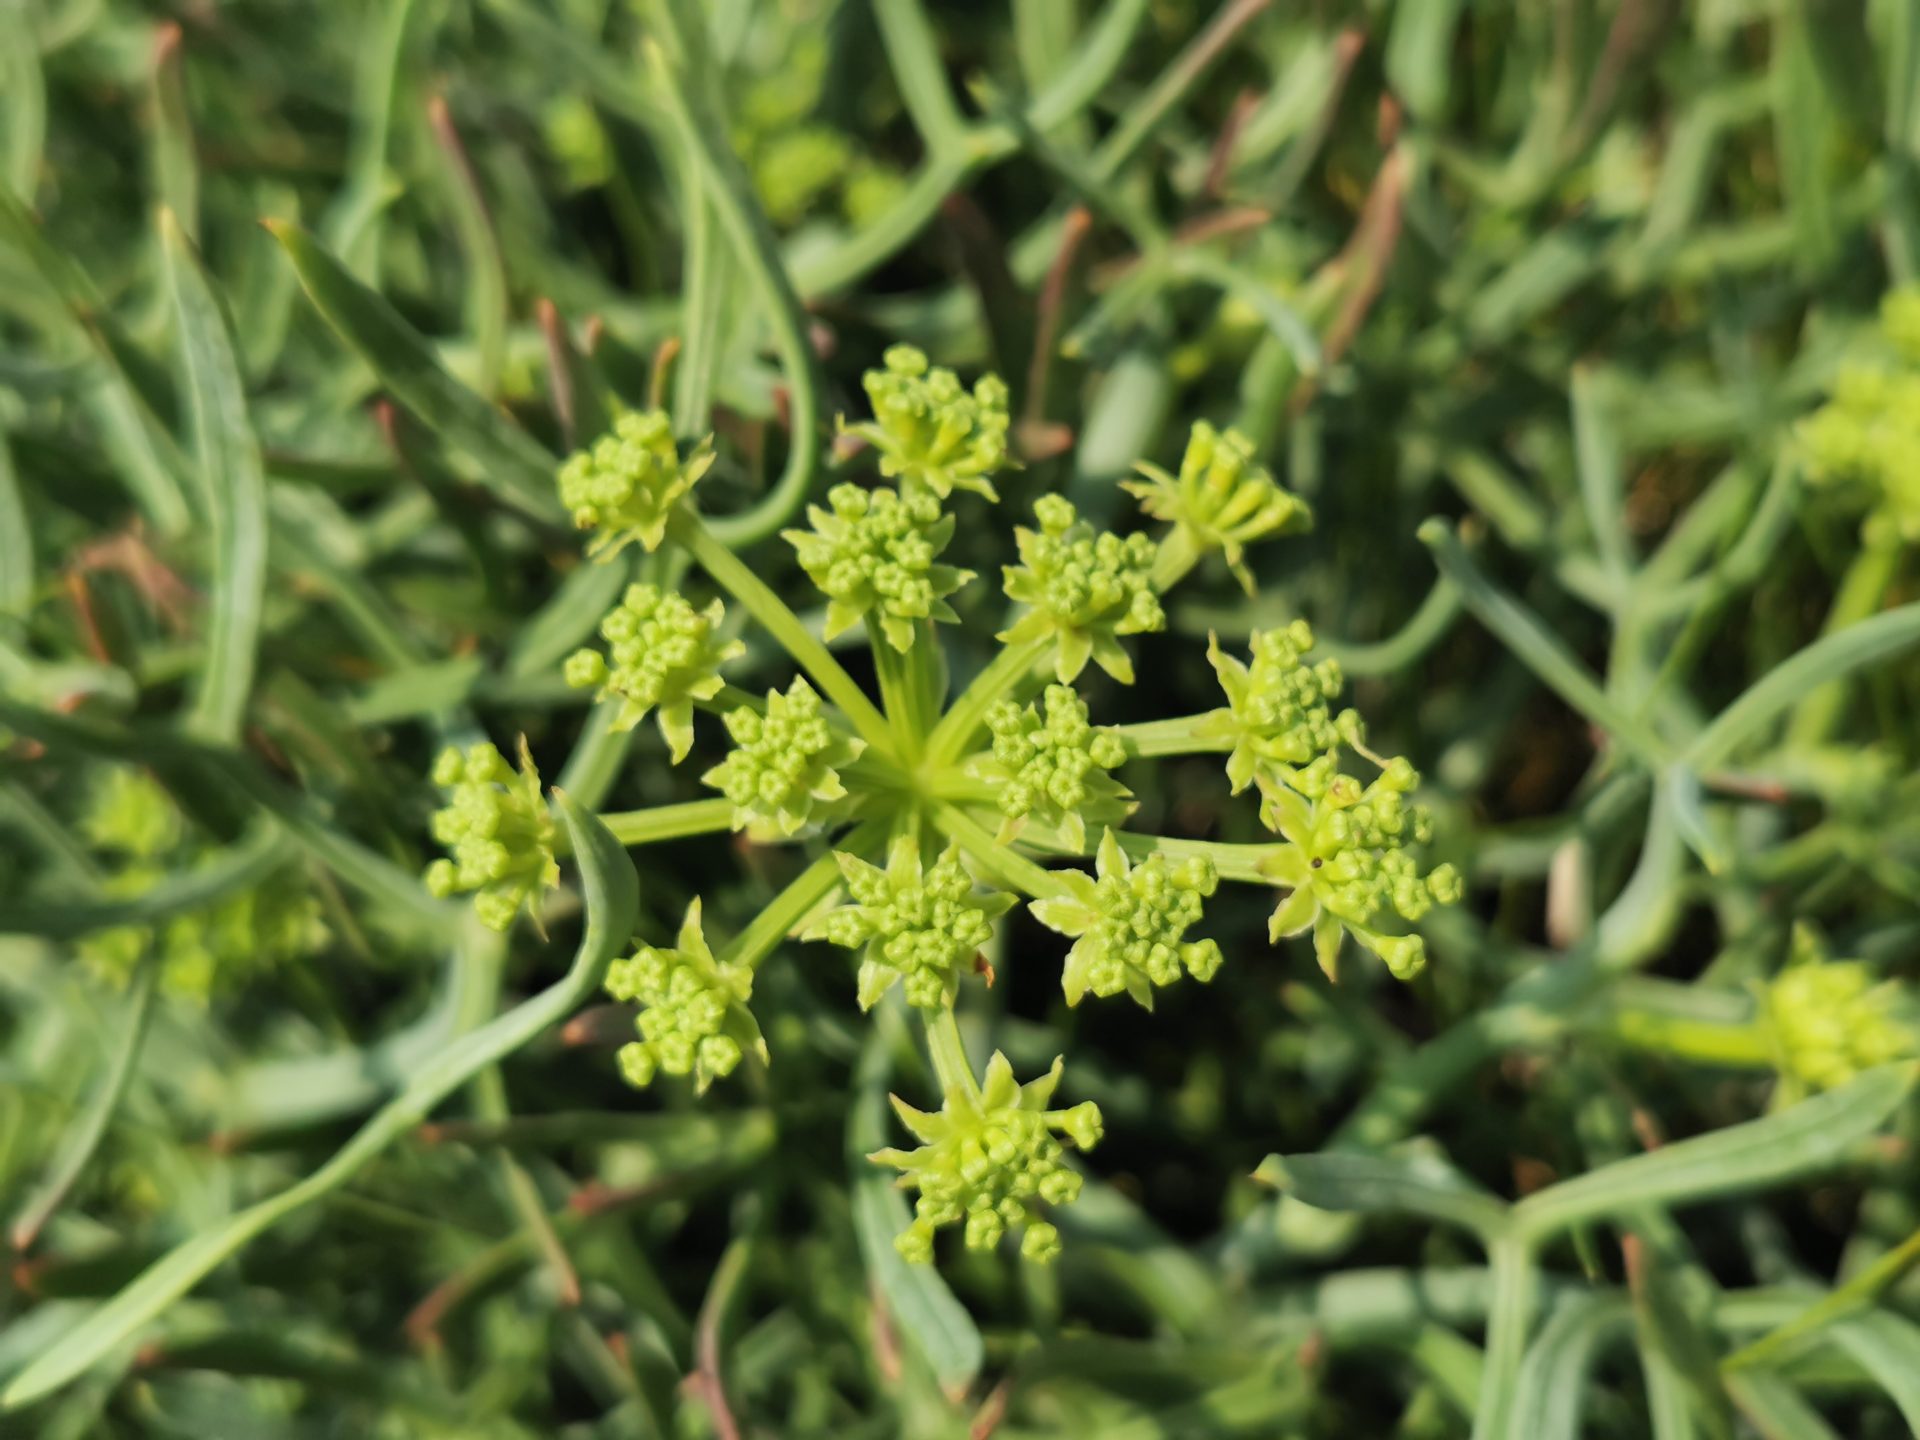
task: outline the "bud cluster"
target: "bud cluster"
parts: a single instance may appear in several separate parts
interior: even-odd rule
[[[864,748],[862,741],[836,732],[826,715],[821,699],[804,678],[797,678],[786,693],[769,692],[764,713],[745,704],[727,713],[724,721],[736,747],[725,761],[702,776],[703,783],[720,790],[733,805],[736,830],[757,823],[789,836],[799,831],[814,815],[818,805],[844,799],[847,793],[837,768],[852,762]]]
[[[873,617],[896,652],[911,648],[917,621],[931,618],[952,623],[959,618],[945,598],[973,578],[973,572],[935,562],[954,536],[955,519],[942,513],[940,501],[931,490],[915,488],[902,492],[883,487],[868,490],[851,483],[834,487],[827,496],[830,509],[807,507],[812,530],[789,530],[783,536],[796,547],[799,563],[828,600],[826,635],[829,640],[864,617]]]
[[[1130,812],[1130,793],[1108,774],[1125,760],[1125,745],[1115,731],[1090,724],[1087,704],[1069,685],[1048,685],[1043,697],[1044,711],[1003,699],[990,708],[985,719],[993,742],[989,753],[971,764],[972,774],[994,786],[995,800],[1006,819],[1000,837],[1003,843],[1012,840],[1030,818],[1058,830],[1069,847],[1077,851],[1085,845],[1086,823],[1118,822]]]
[[[1303,789],[1319,789],[1330,779],[1340,745],[1363,746],[1364,728],[1358,712],[1350,708],[1335,714],[1330,706],[1344,685],[1340,666],[1332,659],[1308,663],[1315,637],[1304,619],[1284,627],[1256,633],[1251,637],[1251,667],[1224,652],[1210,635],[1208,654],[1229,705],[1209,715],[1199,728],[1202,735],[1232,742],[1226,769],[1235,795],[1257,780],[1264,786],[1288,785]]]
[[[1050,636],[1055,640],[1055,671],[1062,684],[1073,681],[1090,657],[1120,683],[1133,683],[1133,663],[1116,637],[1163,630],[1166,620],[1151,576],[1156,552],[1153,541],[1142,531],[1124,537],[1096,530],[1081,519],[1071,501],[1050,493],[1034,502],[1040,529],[1016,528],[1015,538],[1022,564],[1004,567],[1004,589],[1010,598],[1032,608],[999,638],[1008,644],[1022,644]]]
[[[1008,389],[996,375],[984,375],[969,393],[951,369],[930,366],[926,354],[911,345],[896,344],[884,352],[883,369],[866,371],[863,382],[875,419],[842,427],[845,432],[866,439],[877,452],[882,475],[902,480],[904,488],[922,486],[945,500],[956,490],[967,490],[997,501],[992,476],[1008,464]]]
[[[576,688],[598,688],[598,698],[618,697],[622,702],[613,722],[614,730],[631,730],[651,709],[675,764],[692,748],[692,703],[713,698],[724,687],[718,673],[721,666],[745,653],[743,643],[718,638],[725,611],[718,599],[697,610],[681,594],[636,582],[601,622],[598,633],[608,642],[608,655],[586,647],[573,653],[564,666],[566,683]]]
[[[463,753],[454,746],[443,751],[433,767],[433,783],[449,791],[446,805],[432,816],[432,835],[452,853],[433,862],[424,874],[428,890],[438,898],[475,891],[475,909],[482,922],[494,930],[506,931],[521,907],[541,888],[558,886],[560,871],[555,857],[556,827],[541,788],[539,776],[523,739],[517,773],[491,744],[477,743]]]
[[[1147,480],[1122,482],[1124,488],[1140,499],[1143,510],[1153,518],[1184,527],[1202,548],[1220,550],[1232,572],[1249,594],[1254,591],[1253,577],[1243,561],[1244,546],[1271,535],[1306,529],[1313,521],[1307,503],[1280,487],[1268,469],[1255,461],[1252,441],[1234,428],[1221,433],[1205,420],[1194,422],[1177,477],[1143,461],[1135,467]]]
[[[731,1074],[749,1049],[766,1059],[765,1043],[746,1005],[751,996],[753,973],[748,966],[720,962],[714,957],[704,937],[700,899],[693,899],[673,948],[644,947],[611,965],[603,985],[613,1000],[641,1005],[635,1024],[639,1038],[622,1046],[617,1058],[624,1078],[637,1088],[647,1087],[658,1073],[694,1078],[696,1090],[703,1093],[713,1081]]]
[[[566,460],[558,474],[559,495],[577,528],[599,531],[588,552],[605,558],[635,540],[650,552],[660,545],[673,509],[710,467],[714,458],[710,440],[702,440],[684,459],[679,453],[668,416],[662,411],[630,412],[619,417],[612,431]]]

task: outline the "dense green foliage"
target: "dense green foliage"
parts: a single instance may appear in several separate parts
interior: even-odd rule
[[[327,5],[0,0],[0,1201],[0,1435],[640,1437],[1893,1437],[1919,1433],[1920,979],[1920,7],[1911,0],[1333,0],[349,0]]]

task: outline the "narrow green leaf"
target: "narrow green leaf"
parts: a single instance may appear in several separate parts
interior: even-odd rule
[[[325,1164],[304,1179],[177,1246],[29,1363],[0,1393],[0,1410],[17,1410],[64,1387],[132,1341],[143,1328],[256,1237],[314,1201],[340,1188],[393,1142],[422,1122],[438,1103],[484,1068],[515,1052],[581,1004],[598,987],[610,962],[629,943],[638,909],[638,879],[624,851],[599,822],[556,791],[555,801],[580,871],[588,924],[572,965],[560,981],[480,1028],[456,1039],[414,1075],[403,1091],[372,1117]]]
[[[267,561],[264,476],[227,320],[189,240],[171,211],[162,211],[160,223],[169,284],[178,320],[180,349],[197,459],[204,483],[214,559],[212,591],[207,604],[207,646],[186,728],[201,738],[231,745],[239,740],[255,672]]]
[[[182,30],[177,23],[163,24],[157,33],[153,55],[151,157],[154,188],[161,205],[173,214],[189,242],[199,243],[200,176],[193,133],[186,98],[182,61]]]
[[[479,480],[534,517],[559,523],[562,518],[554,486],[555,457],[486,401],[448,375],[429,345],[385,299],[359,282],[304,229],[283,221],[264,221],[290,257],[310,298],[340,336],[367,363],[398,402],[476,465]]]
[[[1515,1399],[1507,1414],[1506,1440],[1577,1440],[1586,1404],[1585,1386],[1597,1351],[1613,1332],[1626,1330],[1631,1319],[1628,1304],[1616,1296],[1582,1296],[1560,1307],[1550,1318],[1525,1356],[1517,1382]]]
[[[23,617],[33,604],[35,569],[32,537],[19,478],[5,434],[0,431],[0,613]]]
[[[1796,1391],[1788,1382],[1770,1373],[1752,1372],[1728,1378],[1727,1385],[1736,1405],[1766,1440],[1843,1440]]]
[[[0,150],[0,182],[18,196],[30,200],[36,189],[43,161],[47,119],[47,97],[39,44],[29,17],[16,12],[12,22],[15,32],[14,42],[0,47],[0,97],[4,97],[4,148]]]
[[[1842,1321],[1831,1327],[1830,1336],[1834,1344],[1870,1374],[1899,1409],[1911,1432],[1920,1436],[1920,1327],[1903,1317],[1883,1310]]]
[[[1575,366],[1570,384],[1576,476],[1591,532],[1603,563],[1616,584],[1623,584],[1632,568],[1622,496],[1625,462],[1618,434],[1607,408],[1600,378],[1590,366]]]
[[[1507,1229],[1509,1210],[1505,1204],[1433,1154],[1374,1155],[1326,1151],[1318,1154],[1267,1157],[1254,1173],[1254,1177],[1317,1209],[1336,1211],[1410,1213],[1461,1226],[1487,1239]]]
[[[206,907],[217,900],[258,883],[286,863],[295,852],[290,839],[270,823],[210,863],[167,876],[141,895],[125,899],[93,898],[56,904],[0,903],[0,934],[35,935],[50,939],[72,939],[107,928],[152,924],[170,917]]]
[[[1779,1183],[1832,1166],[1852,1145],[1876,1131],[1912,1091],[1917,1071],[1912,1063],[1878,1067],[1844,1086],[1769,1116],[1673,1144],[1613,1164],[1530,1195],[1513,1207],[1512,1220],[1519,1233],[1536,1240],[1580,1223],[1651,1206],[1688,1204]]]
[[[1454,43],[1465,0],[1426,0],[1422,3],[1394,6],[1384,54],[1384,69],[1393,92],[1419,121],[1435,125],[1444,119],[1450,92],[1450,79],[1455,72]]]

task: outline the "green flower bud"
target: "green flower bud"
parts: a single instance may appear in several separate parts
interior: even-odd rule
[[[730,1075],[749,1050],[765,1062],[768,1051],[758,1026],[748,1009],[754,974],[749,966],[720,962],[714,957],[703,935],[701,901],[693,899],[673,948],[644,947],[610,965],[603,987],[614,1000],[642,1006],[636,1020],[637,1039],[622,1047],[617,1058],[623,1075],[636,1088],[645,1088],[658,1073],[694,1078],[697,1093],[704,1093],[714,1080]]]
[[[1164,629],[1165,617],[1151,579],[1156,547],[1143,532],[1123,537],[1097,532],[1080,520],[1071,501],[1049,493],[1034,503],[1040,530],[1016,528],[1015,537],[1022,565],[1004,567],[1004,588],[1009,597],[1032,608],[998,639],[1008,643],[1025,643],[1051,635],[1056,641],[1055,671],[1062,684],[1073,681],[1091,656],[1111,677],[1129,685],[1133,680],[1132,662],[1116,637]]]
[[[826,913],[806,932],[805,939],[827,941],[850,949],[864,947],[857,986],[861,1009],[871,1009],[896,982],[903,981],[907,1001],[920,1009],[938,1009],[953,1004],[960,975],[991,940],[994,921],[1014,904],[1013,896],[997,892],[977,893],[956,846],[951,846],[930,869],[924,869],[917,841],[904,836],[893,843],[885,870],[843,853],[835,855],[853,901]]]
[[[970,773],[994,786],[995,800],[1006,819],[1000,833],[1001,844],[1012,841],[1030,818],[1056,829],[1074,851],[1085,847],[1087,823],[1120,823],[1132,809],[1130,792],[1108,773],[1125,761],[1125,746],[1115,730],[1090,725],[1087,705],[1070,686],[1053,684],[1043,694],[1044,711],[1003,699],[988,709],[986,720],[993,744],[989,753],[969,764]]]
[[[452,855],[431,863],[424,878],[430,893],[442,898],[458,893],[475,892],[475,910],[484,924],[500,932],[508,929],[523,903],[529,902],[540,888],[558,886],[560,872],[555,856],[556,828],[523,737],[517,774],[492,745],[480,742],[464,753],[451,746],[438,757],[433,772],[434,783],[449,792],[447,805],[433,815],[432,834]]]
[[[842,800],[848,795],[836,769],[855,760],[864,748],[864,742],[841,734],[829,723],[820,698],[804,678],[797,678],[785,695],[769,691],[765,713],[745,705],[728,712],[724,721],[736,747],[724,762],[705,773],[702,782],[721,791],[734,806],[734,828],[755,825],[792,836],[814,816],[818,807]]]
[[[843,432],[866,439],[878,454],[882,475],[901,478],[904,490],[920,485],[945,500],[956,490],[968,490],[997,501],[992,476],[1008,464],[1007,435],[1010,423],[1007,386],[996,375],[983,375],[969,395],[951,369],[930,367],[925,353],[912,346],[899,343],[885,351],[883,369],[866,371],[863,382],[874,413],[873,421],[841,426]]]
[[[770,221],[784,229],[802,220],[820,197],[833,189],[846,173],[853,157],[852,144],[841,132],[821,123],[805,123],[770,133],[760,140],[752,165],[753,184]]]
[[[169,793],[145,771],[118,765],[105,769],[102,779],[95,784],[80,829],[96,849],[118,852],[136,860],[150,860],[173,849],[182,840],[181,816]]]
[[[1135,465],[1147,482],[1125,481],[1122,487],[1139,498],[1147,515],[1185,528],[1201,548],[1221,550],[1229,567],[1249,595],[1255,591],[1252,575],[1243,562],[1244,546],[1267,536],[1310,528],[1313,514],[1305,502],[1281,488],[1267,469],[1255,462],[1253,443],[1236,429],[1218,433],[1207,421],[1194,422],[1177,478],[1144,461]]]
[[[608,643],[611,663],[597,651],[582,648],[566,660],[564,674],[570,687],[596,689],[601,700],[614,696],[623,701],[612,727],[619,731],[631,730],[651,709],[675,764],[691,749],[693,702],[715,697],[724,686],[717,673],[722,665],[745,653],[744,643],[719,639],[717,633],[725,614],[718,599],[698,611],[680,594],[639,583],[629,586],[620,602],[601,622],[599,633]]]
[[[901,1185],[918,1191],[913,1224],[896,1239],[896,1247],[910,1263],[929,1263],[936,1230],[959,1223],[968,1248],[992,1248],[1006,1233],[1023,1231],[1022,1252],[1027,1259],[1046,1262],[1058,1252],[1058,1230],[1040,1217],[1038,1206],[1071,1204],[1081,1189],[1081,1176],[1067,1165],[1058,1132],[1083,1149],[1098,1141],[1101,1130],[1097,1108],[1089,1103],[1063,1111],[1046,1108],[1063,1072],[1058,1058],[1048,1074],[1021,1087],[1004,1055],[995,1052],[977,1097],[957,1087],[947,1091],[940,1113],[921,1112],[891,1097],[902,1123],[922,1144],[913,1150],[882,1149],[868,1158],[902,1170]]]
[[[1076,938],[1063,969],[1063,987],[1068,1005],[1076,1005],[1087,991],[1104,998],[1124,991],[1145,1008],[1152,1009],[1154,987],[1174,984],[1185,972],[1204,983],[1215,975],[1223,959],[1216,941],[1185,941],[1185,932],[1201,919],[1203,901],[1214,893],[1219,879],[1211,861],[1199,856],[1177,862],[1157,853],[1135,867],[1122,850],[1114,831],[1107,830],[1096,855],[1096,878],[1072,870],[1060,873],[1071,894],[1035,900],[1030,908],[1044,926]]]
[[[1920,1055],[1920,1013],[1898,980],[1880,980],[1865,962],[1828,959],[1812,932],[1803,927],[1796,932],[1793,959],[1762,991],[1762,1013],[1771,1032],[1781,1071],[1805,1089],[1818,1090],[1841,1086],[1866,1069]]]
[[[973,572],[935,562],[954,536],[955,521],[942,513],[938,496],[920,488],[901,493],[882,487],[870,491],[849,483],[833,487],[828,496],[830,511],[811,505],[807,513],[813,529],[782,532],[797,551],[800,564],[828,600],[825,635],[830,640],[864,617],[874,616],[894,650],[906,652],[913,642],[917,621],[930,618],[954,623],[959,617],[945,598],[973,578]]]
[[[1451,864],[1421,874],[1407,847],[1428,842],[1432,828],[1428,812],[1404,799],[1419,783],[1419,776],[1404,759],[1394,759],[1368,787],[1343,773],[1327,776],[1310,800],[1291,788],[1263,784],[1262,820],[1286,839],[1261,866],[1274,882],[1292,891],[1271,916],[1270,936],[1274,941],[1311,930],[1319,963],[1330,979],[1336,979],[1338,955],[1345,933],[1379,956],[1398,979],[1410,979],[1426,965],[1426,951],[1421,936],[1384,933],[1375,923],[1388,912],[1409,923],[1420,921],[1435,904],[1455,903],[1464,887]]]
[[[1880,331],[1892,358],[1848,364],[1836,377],[1828,403],[1801,422],[1796,435],[1809,479],[1816,484],[1853,486],[1873,509],[1882,512],[1906,540],[1920,540],[1920,289],[1902,289],[1887,294],[1881,306]]]
[[[673,509],[709,469],[714,459],[710,440],[702,440],[685,459],[679,455],[668,416],[662,411],[624,413],[609,433],[565,461],[558,474],[559,495],[577,528],[600,531],[589,547],[589,554],[605,560],[635,540],[650,552],[660,545]]]
[[[1255,633],[1251,638],[1252,668],[1223,652],[1215,636],[1210,635],[1208,653],[1229,705],[1207,716],[1198,728],[1203,737],[1231,741],[1227,770],[1233,793],[1238,794],[1256,779],[1267,785],[1293,785],[1304,770],[1331,771],[1342,743],[1357,748],[1364,746],[1364,727],[1356,710],[1333,712],[1330,704],[1343,686],[1339,663],[1330,659],[1311,665],[1307,658],[1315,642],[1308,623],[1298,619],[1284,628]]]

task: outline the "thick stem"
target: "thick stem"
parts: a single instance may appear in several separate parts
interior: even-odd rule
[[[919,710],[917,684],[910,668],[911,656],[896,651],[878,624],[868,623],[868,634],[885,715],[895,739],[896,752],[904,763],[911,765],[918,757],[926,732]]]
[[[1159,854],[1175,860],[1201,856],[1211,861],[1222,879],[1270,886],[1276,883],[1261,864],[1288,846],[1283,842],[1240,844],[1158,836],[1115,830],[1115,835],[1123,851],[1135,862]],[[1093,854],[1092,843],[1077,849],[1067,845],[1057,832],[1048,827],[1029,825],[1022,833],[1021,842],[1048,853],[1083,858]]]
[[[618,842],[629,847],[724,831],[732,828],[733,807],[730,801],[718,797],[623,812],[602,814],[600,819]]]
[[[726,589],[812,677],[824,694],[838,706],[865,741],[884,753],[894,753],[894,739],[883,716],[835,658],[751,568],[722,543],[689,507],[677,510],[669,524],[669,536],[684,547],[716,583]]]
[[[1151,580],[1156,591],[1163,595],[1186,576],[1200,560],[1203,550],[1193,531],[1185,524],[1175,524],[1161,540],[1156,553]]]
[[[951,765],[968,748],[984,721],[987,709],[1029,677],[1053,641],[1049,636],[1022,643],[1005,645],[995,660],[977,674],[929,737],[926,749],[927,758],[936,765]]]
[[[1595,1028],[1598,1032],[1633,1048],[1706,1064],[1753,1069],[1771,1069],[1779,1057],[1767,1027],[1755,1021],[1728,1022],[1662,1013],[1620,1006],[1604,1012]]]
[[[936,809],[936,824],[968,854],[982,872],[1000,884],[1036,899],[1067,894],[1065,884],[1050,872],[1008,846],[999,844],[991,833],[954,805],[941,802]]]
[[[722,948],[718,958],[722,963],[744,964],[750,968],[757,967],[803,918],[841,882],[841,874],[833,851],[815,860],[761,911],[751,923]],[[835,849],[869,859],[885,842],[891,822],[886,818],[867,821],[848,834]]]
[[[949,1005],[925,1017],[925,1028],[930,1058],[943,1092],[958,1091],[977,1103],[982,1098],[979,1084],[965,1050],[953,1009]]]
[[[1226,712],[1217,710],[1200,714],[1114,727],[1127,747],[1128,755],[1133,758],[1150,758],[1159,756],[1224,752],[1232,749],[1233,741],[1221,732],[1207,737],[1197,733],[1204,722]]]

